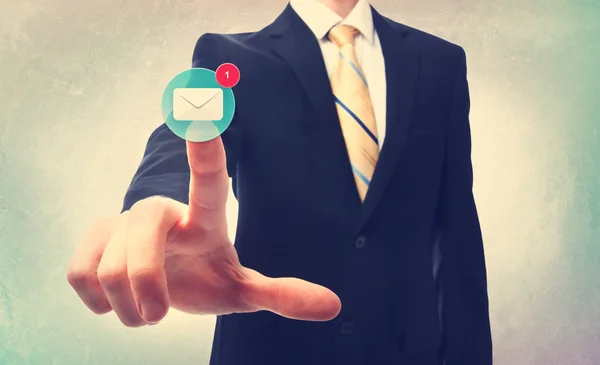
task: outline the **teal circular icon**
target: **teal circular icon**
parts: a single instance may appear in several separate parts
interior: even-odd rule
[[[235,106],[235,100],[232,89],[221,87],[217,80],[215,71],[203,68],[193,68],[184,71],[175,76],[168,84],[163,94],[162,101],[162,114],[164,122],[174,134],[183,139],[193,142],[203,142],[211,140],[222,134],[230,124],[233,118]]]

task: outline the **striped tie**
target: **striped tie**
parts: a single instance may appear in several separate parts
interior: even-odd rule
[[[331,83],[340,123],[360,198],[364,201],[378,159],[379,151],[375,117],[366,79],[357,61],[353,44],[355,35],[359,32],[356,28],[345,25],[338,25],[331,29],[328,35],[329,39],[339,47],[339,58],[337,70],[331,77]]]

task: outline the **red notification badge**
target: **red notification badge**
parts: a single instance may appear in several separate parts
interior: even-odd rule
[[[235,86],[239,82],[240,78],[240,72],[238,68],[234,64],[230,63],[224,63],[219,66],[216,70],[215,75],[216,73],[216,80],[219,85],[224,88],[231,88]]]

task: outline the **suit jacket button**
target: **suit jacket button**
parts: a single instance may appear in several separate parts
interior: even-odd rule
[[[366,237],[364,236],[360,236],[357,238],[356,239],[354,244],[355,248],[359,249],[363,249],[366,245]]]
[[[340,331],[343,334],[349,334],[353,332],[354,328],[354,324],[351,322],[344,322],[341,324]]]

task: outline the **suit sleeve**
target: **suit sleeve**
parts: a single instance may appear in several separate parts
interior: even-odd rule
[[[446,160],[437,219],[442,257],[441,279],[443,296],[442,323],[445,365],[492,365],[492,345],[489,315],[485,258],[479,220],[472,190],[473,184],[473,172],[471,158],[471,141],[469,115],[470,104],[465,51],[460,47],[454,86],[454,93],[452,119],[447,131]]]
[[[189,193],[190,171],[187,158],[186,142],[174,134],[166,125],[162,124],[150,136],[141,162],[124,197],[122,211],[129,210],[137,201],[156,195],[164,196],[187,204],[189,199]],[[210,34],[204,34],[197,42],[193,55],[192,68],[204,68],[215,70],[226,58],[223,51],[219,46],[223,40],[220,35]],[[239,153],[239,140],[240,135],[235,117],[230,126],[221,136],[225,146],[229,176],[233,178],[235,187],[235,174]]]

